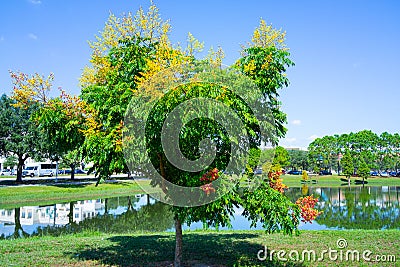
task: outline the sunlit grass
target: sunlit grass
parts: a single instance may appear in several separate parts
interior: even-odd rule
[[[112,197],[132,195],[133,194],[140,194],[144,193],[142,188],[146,188],[146,191],[153,190],[147,180],[129,181],[125,181],[110,183],[104,183],[100,184],[96,187],[94,183],[57,184],[47,185],[30,185],[16,186],[0,187],[0,208],[13,208],[21,206],[33,205],[42,205],[81,200]]]
[[[276,258],[276,253],[273,261],[262,261],[257,258],[257,254],[266,247],[270,251],[284,250],[287,254],[292,250],[296,250],[301,254],[303,250],[314,250],[319,256],[323,250],[331,249],[340,251],[357,250],[361,253],[366,250],[370,250],[373,256],[378,255],[394,255],[398,262],[381,263],[377,266],[397,266],[400,257],[399,253],[400,249],[400,231],[396,230],[381,231],[377,230],[355,230],[351,231],[302,231],[300,236],[285,236],[281,234],[274,234],[268,235],[261,231],[198,231],[184,232],[183,239],[183,257],[185,266],[203,265],[212,266],[351,266],[376,266],[376,263],[362,261],[330,261],[328,256],[321,262],[305,261],[304,263],[279,261]],[[83,233],[56,237],[37,237],[13,240],[0,240],[0,266],[171,266],[174,255],[174,233],[167,232],[153,233],[143,233],[120,235],[113,235],[94,232]],[[343,249],[338,249],[337,242],[339,238],[347,240],[347,247]]]
[[[345,181],[346,178],[344,176],[332,175],[327,175],[323,176],[317,175],[315,176],[310,176],[308,180],[309,180],[308,184],[313,184],[311,185],[322,187],[334,187],[347,186],[347,180]],[[370,177],[364,181],[368,182],[364,185],[369,186],[400,186],[400,177]],[[302,175],[282,175],[283,183],[291,187],[301,187],[302,183]],[[362,186],[362,184],[356,184],[356,180],[360,182],[363,180],[359,177],[351,177],[351,186]]]

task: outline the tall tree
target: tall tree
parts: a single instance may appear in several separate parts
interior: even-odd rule
[[[34,112],[38,110],[39,106],[34,103],[28,105],[24,108],[16,106],[16,101],[4,95],[0,99],[0,125],[1,123],[0,132],[0,153],[4,156],[14,155],[18,158],[17,169],[17,175],[16,182],[22,182],[22,170],[26,160],[29,157],[34,157],[41,154],[41,148],[45,141],[31,118]]]
[[[133,170],[163,178],[152,180],[152,185],[159,187],[162,200],[175,204],[172,210],[174,215],[176,240],[175,266],[182,266],[182,224],[202,221],[212,226],[228,225],[235,206],[241,204],[245,210],[245,214],[253,224],[261,222],[268,232],[281,230],[288,234],[297,229],[301,208],[283,195],[281,189],[271,187],[269,181],[262,181],[255,191],[248,189],[240,190],[232,177],[223,174],[220,170],[225,170],[231,156],[231,146],[237,147],[239,151],[258,147],[266,141],[276,145],[278,138],[285,136],[286,115],[282,112],[278,98],[280,89],[288,85],[289,81],[285,76],[286,68],[293,65],[283,44],[284,34],[262,22],[255,32],[251,44],[243,50],[243,56],[232,68],[222,69],[220,65],[223,54],[221,50],[204,60],[195,60],[194,51],[202,45],[189,36],[187,49],[171,45],[168,36],[170,25],[161,19],[155,6],[151,5],[147,13],[140,9],[133,17],[129,15],[120,19],[111,15],[102,33],[92,45],[93,51],[90,67],[86,68],[82,76],[82,98],[92,109],[92,123],[86,122],[84,145],[89,159],[94,162],[99,178],[106,178],[114,171],[126,170],[127,165]],[[186,116],[171,115],[176,108],[194,99],[209,99],[213,104],[200,107],[190,106],[196,114],[205,114],[179,126],[177,136],[167,136],[167,142],[162,143],[162,127],[171,127],[174,123],[163,123],[171,116],[179,121],[191,116],[192,112],[184,113]],[[177,163],[200,160],[213,151],[215,158],[200,170],[190,171],[177,167],[164,148],[165,144],[176,144],[183,158]],[[238,128],[238,124],[224,125],[224,121],[215,121],[206,116],[211,114],[224,115],[222,107],[226,107],[239,117],[243,126]],[[249,86],[249,84],[257,85],[246,95],[235,94],[232,85]],[[262,112],[259,119],[244,99],[258,104]],[[227,129],[232,125],[240,134],[232,138]],[[187,199],[181,190],[186,188],[194,194]],[[240,163],[235,161],[233,170],[241,172]],[[216,192],[212,181],[219,183],[222,189]],[[204,201],[205,205],[196,205],[195,196]],[[262,125],[270,130],[265,136],[261,133]],[[221,82],[228,82],[230,86],[221,86]],[[171,88],[178,81],[187,81]],[[152,107],[149,110],[136,107]],[[135,144],[139,144],[140,149],[136,149]],[[274,116],[269,116],[268,109]],[[248,133],[245,139],[244,130]],[[132,166],[136,162],[141,164]]]
[[[350,187],[350,178],[354,173],[354,166],[352,157],[349,150],[346,150],[346,151],[341,161],[341,164],[343,169],[343,173],[346,177],[348,180],[348,184]]]
[[[55,76],[51,73],[46,77],[35,73],[30,75],[20,72],[10,72],[14,85],[12,98],[16,101],[14,105],[19,108],[28,109],[33,105],[39,107],[31,115],[31,120],[34,121],[41,135],[47,142],[41,142],[41,154],[39,158],[43,157],[58,162],[65,155],[73,150],[80,149],[78,155],[82,155],[83,151],[82,146],[84,138],[83,132],[84,128],[83,122],[86,120],[90,121],[91,115],[89,114],[87,105],[77,97],[70,96],[65,91],[61,90],[60,96],[52,99],[49,95],[52,88],[52,83]],[[73,178],[73,172],[70,177]]]
[[[70,96],[63,91],[61,91],[61,96],[50,100],[42,105],[41,109],[36,112],[34,117],[39,129],[48,141],[43,149],[47,157],[56,161],[62,160],[69,165],[72,170],[71,175],[71,179],[74,180],[74,169],[82,160],[85,151],[82,146],[84,141],[84,137],[86,109],[86,105],[79,98]]]
[[[288,154],[290,159],[290,167],[293,169],[298,169],[307,170],[309,166],[308,153],[308,151],[296,150],[288,150]]]
[[[357,174],[363,179],[362,182],[364,187],[364,182],[370,175],[370,169],[368,165],[362,157],[361,157],[359,165],[357,170]]]

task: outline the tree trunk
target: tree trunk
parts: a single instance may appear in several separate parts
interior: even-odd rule
[[[71,164],[70,166],[71,170],[71,177],[70,175],[72,181],[73,179],[74,181],[75,173],[75,164]]]
[[[16,182],[22,182],[22,174],[23,166],[25,162],[25,160],[22,155],[18,155],[18,160],[17,171],[17,175]]]
[[[175,219],[175,231],[176,241],[175,254],[174,267],[181,267],[182,261],[182,225],[180,220],[179,219]]]
[[[132,211],[133,209],[132,200],[131,202],[131,198],[132,197],[128,196],[128,204],[127,209],[128,211]]]
[[[161,188],[164,193],[168,192],[166,191],[166,187],[165,183],[166,175],[164,165],[163,158],[162,154],[158,153],[158,156],[160,164],[160,169],[161,175],[164,179],[162,181]]]
[[[74,206],[75,202],[70,202],[70,211],[68,215],[69,223],[71,225],[72,225],[74,221],[73,222],[74,216],[73,212],[74,210]]]
[[[25,232],[22,228],[22,226],[20,220],[20,208],[18,207],[19,208],[15,208],[14,213],[14,217],[15,229],[13,235],[14,238],[28,237],[29,235],[29,234]]]
[[[350,177],[348,177],[348,185],[350,188]]]
[[[105,210],[104,214],[107,215],[108,215],[108,198],[105,198],[104,203]]]

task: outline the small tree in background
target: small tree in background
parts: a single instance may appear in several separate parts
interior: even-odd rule
[[[31,119],[32,114],[38,109],[38,105],[32,103],[25,108],[17,106],[18,102],[4,95],[0,99],[0,154],[4,156],[13,155],[18,158],[17,167],[17,175],[16,182],[22,182],[22,170],[27,158],[37,156],[41,154],[41,148],[45,141],[35,124]]]
[[[365,161],[364,158],[361,158],[359,164],[359,166],[357,172],[360,177],[362,177],[363,180],[362,181],[363,186],[364,186],[364,182],[369,176],[371,171],[368,165]]]
[[[341,162],[343,173],[346,177],[348,180],[348,184],[350,187],[350,178],[354,173],[354,164],[350,153],[347,149],[342,159],[341,158]]]
[[[37,150],[41,151],[32,156],[39,159],[46,158],[57,162],[64,157],[72,158],[68,153],[82,157],[82,146],[84,139],[83,130],[85,125],[83,124],[84,120],[90,120],[91,116],[86,111],[90,108],[78,97],[68,95],[65,91],[61,90],[59,97],[53,98],[49,96],[54,78],[52,73],[46,77],[35,73],[30,75],[20,72],[9,71],[14,85],[12,98],[14,102],[13,107],[24,110],[31,110],[33,106],[37,108],[29,114],[29,120],[41,138],[35,141],[41,146]],[[75,178],[72,171],[71,179]],[[70,151],[79,150],[79,153]],[[38,142],[42,139],[46,141]]]
[[[302,173],[302,180],[307,181],[308,179],[309,178],[306,170],[303,170]]]
[[[11,168],[9,169],[13,169],[16,165],[17,167],[18,162],[18,158],[14,156],[8,156],[3,163],[3,168],[5,169],[9,167]]]
[[[273,162],[274,167],[279,165],[282,168],[284,168],[290,165],[290,158],[289,154],[287,150],[281,146],[277,146],[275,149],[275,154]]]

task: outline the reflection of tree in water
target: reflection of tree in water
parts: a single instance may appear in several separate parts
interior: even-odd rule
[[[392,193],[393,189],[389,189],[387,193],[383,192],[381,188],[361,187],[355,188],[340,188],[335,190],[321,189],[329,196],[324,203],[323,208],[323,212],[316,220],[317,223],[330,227],[334,227],[346,229],[396,229],[400,228],[400,221],[399,188],[396,188],[396,194]]]
[[[39,227],[36,232],[30,235],[22,230],[20,222],[20,209],[16,207],[15,220],[16,229],[14,233],[11,237],[15,238],[33,236],[49,235],[56,236],[64,234],[77,233],[87,231],[93,232],[118,233],[126,233],[140,231],[165,231],[172,228],[174,223],[173,216],[170,210],[170,206],[160,202],[152,204],[149,202],[138,210],[133,209],[133,203],[139,200],[135,198],[129,197],[123,198],[111,198],[104,202],[106,212],[102,215],[86,219],[77,224],[73,220],[74,201],[70,203],[70,212],[68,215],[69,224],[62,226],[53,226]],[[121,206],[127,207],[127,211],[119,215],[114,215],[109,213],[111,209],[115,209]]]
[[[28,237],[30,235],[24,231],[21,224],[20,219],[20,208],[18,207],[19,208],[15,208],[14,216],[15,228],[14,232],[11,237],[14,238]]]

